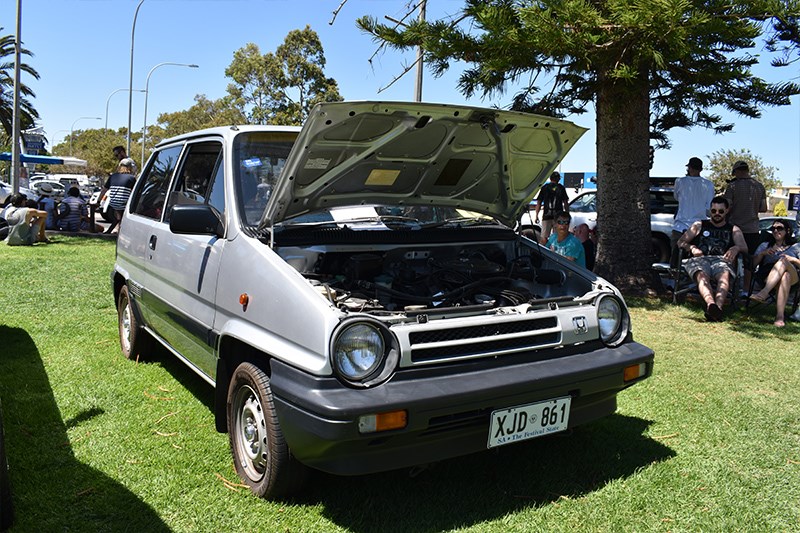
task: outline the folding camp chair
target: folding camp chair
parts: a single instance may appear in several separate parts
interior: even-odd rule
[[[678,248],[679,258],[678,256],[677,266],[668,268],[672,275],[673,291],[673,304],[684,301],[687,294],[694,293],[698,293],[697,285],[694,279],[690,278],[684,267],[689,258],[684,255],[684,250]],[[742,285],[744,266],[744,258],[743,254],[738,254],[732,267],[733,275],[728,292],[727,298],[733,310],[738,309],[738,301],[742,292]]]
[[[753,293],[757,283],[762,279],[765,280],[768,273],[774,264],[765,265],[764,263],[760,263],[754,270],[751,276],[750,283],[747,293],[747,298],[744,307],[748,309],[752,301],[750,297]],[[794,314],[800,306],[800,281],[790,287],[790,293],[787,302],[791,302],[791,310],[789,314]],[[774,301],[777,287],[775,287],[770,294],[771,301]],[[759,273],[764,269],[766,269],[762,275]],[[800,271],[797,276],[800,277]]]

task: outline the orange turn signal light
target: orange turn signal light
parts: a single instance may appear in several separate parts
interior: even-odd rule
[[[624,368],[623,374],[623,378],[625,382],[640,378],[645,375],[646,371],[646,363],[639,363],[641,364],[632,365]]]
[[[377,414],[363,415],[358,419],[359,429],[360,433],[371,433],[404,428],[407,424],[407,411],[402,410]]]
[[[241,293],[239,297],[239,303],[242,307],[244,312],[246,310],[249,303],[249,295],[246,293]]]

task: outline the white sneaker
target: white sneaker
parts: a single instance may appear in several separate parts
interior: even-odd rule
[[[800,308],[798,308],[798,310],[787,318],[791,319],[789,320],[796,321],[800,321]]]

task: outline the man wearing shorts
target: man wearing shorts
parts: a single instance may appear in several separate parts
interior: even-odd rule
[[[699,292],[705,303],[705,318],[710,321],[721,321],[723,315],[722,310],[730,285],[732,274],[731,265],[739,253],[747,253],[747,245],[740,229],[726,220],[729,208],[728,200],[722,196],[715,196],[710,203],[710,219],[695,222],[681,237],[678,242],[678,247],[686,251],[690,256],[684,267],[688,275],[696,282]],[[711,279],[716,280],[716,292],[712,292]]]

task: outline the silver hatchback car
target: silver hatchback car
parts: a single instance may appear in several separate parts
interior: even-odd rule
[[[157,340],[215,388],[216,430],[229,433],[235,466],[243,481],[260,497],[281,497],[300,489],[308,467],[336,474],[356,475],[422,464],[555,433],[614,413],[617,393],[651,375],[654,351],[633,341],[627,307],[618,291],[605,280],[510,230],[535,193],[584,130],[568,122],[541,116],[474,107],[417,103],[345,102],[317,105],[304,127],[234,126],[193,132],[160,143],[142,171],[122,220],[112,283],[118,309],[120,341],[125,357],[145,356]]]

